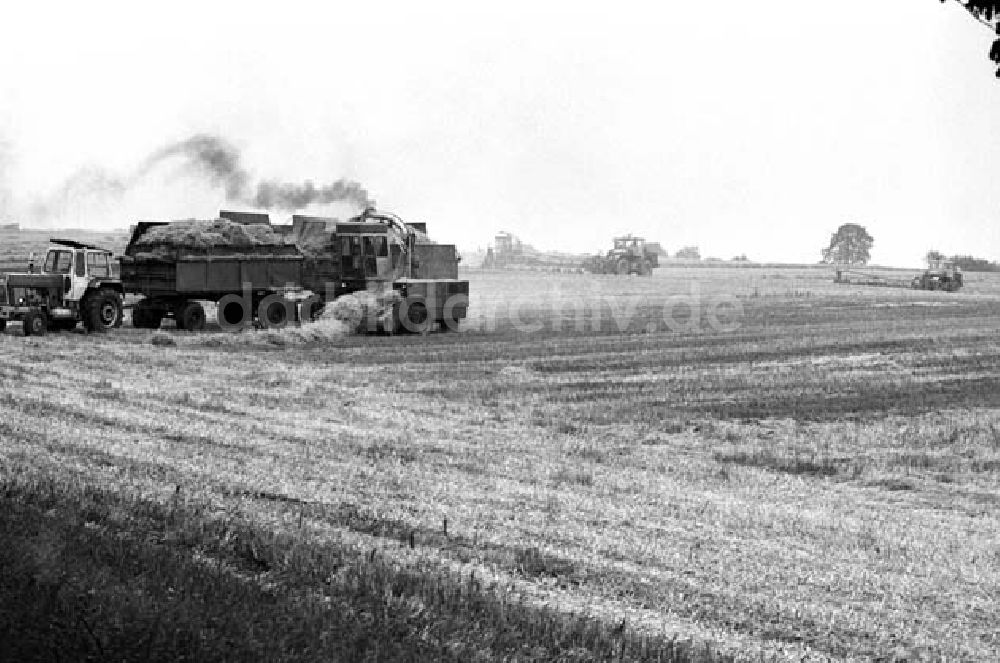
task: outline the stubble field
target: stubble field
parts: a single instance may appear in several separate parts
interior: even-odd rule
[[[176,345],[152,345],[153,333],[125,328],[105,335],[65,334],[22,339],[13,325],[0,338],[0,596],[0,659],[76,659],[443,660],[995,660],[1000,654],[998,506],[1000,502],[1000,278],[973,273],[958,294],[835,285],[829,269],[665,268],[650,278],[469,271],[472,299],[467,332],[411,337],[335,337],[313,343],[288,335],[158,332]]]

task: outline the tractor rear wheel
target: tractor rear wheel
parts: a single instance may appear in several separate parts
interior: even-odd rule
[[[627,275],[629,272],[629,262],[623,258],[618,261],[616,271],[618,275]]]
[[[639,274],[643,276],[647,276],[651,275],[652,271],[652,266],[649,260],[643,260],[640,265],[640,269]]]
[[[193,301],[188,301],[183,304],[176,315],[176,320],[178,328],[193,332],[199,332],[205,329],[206,321],[206,315],[203,307],[200,303]]]
[[[110,328],[116,328],[121,326],[123,317],[123,309],[121,296],[114,290],[103,288],[90,294],[83,303],[83,322],[88,332],[103,332]]]
[[[5,331],[7,323],[6,319],[0,319],[0,333],[2,333]]]
[[[48,329],[48,323],[47,316],[41,312],[30,312],[25,315],[23,322],[23,330],[22,332],[24,336],[44,336]]]

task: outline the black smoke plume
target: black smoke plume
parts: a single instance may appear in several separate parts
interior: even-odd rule
[[[367,191],[356,182],[340,179],[328,185],[317,187],[310,181],[300,184],[281,183],[274,181],[266,181],[259,183],[251,204],[255,207],[291,211],[304,208],[313,203],[326,203],[344,201],[354,203],[360,208],[367,207],[371,202]]]
[[[65,180],[54,192],[34,204],[32,211],[37,218],[43,219],[68,211],[84,199],[103,200],[121,199],[133,187],[138,185],[154,174],[159,167],[175,162],[207,178],[213,186],[224,188],[227,201],[264,209],[288,212],[302,209],[314,204],[345,202],[362,209],[372,204],[367,191],[357,182],[341,179],[319,186],[310,181],[299,184],[268,180],[252,185],[252,175],[244,168],[240,151],[235,145],[220,137],[207,134],[197,134],[186,139],[165,145],[146,157],[135,171],[124,178],[96,166],[85,167]]]
[[[165,161],[179,158],[198,168],[210,177],[213,184],[223,186],[229,201],[243,201],[250,176],[241,164],[241,156],[238,148],[224,139],[206,134],[199,134],[182,141],[169,144],[161,148],[146,158],[134,177],[139,180]]]
[[[349,202],[363,209],[371,203],[368,193],[359,183],[343,179],[339,179],[327,185],[316,186],[313,182],[307,181],[301,184],[285,183],[273,180],[261,181],[252,191],[250,174],[243,168],[238,148],[224,139],[206,134],[199,134],[185,140],[165,146],[146,159],[140,173],[147,172],[168,159],[183,158],[206,173],[212,180],[214,184],[224,186],[229,202],[239,202],[259,208],[286,211],[295,211],[316,203]]]

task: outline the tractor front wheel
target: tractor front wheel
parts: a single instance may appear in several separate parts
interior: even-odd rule
[[[121,327],[123,316],[123,308],[121,296],[113,290],[102,288],[88,297],[83,306],[84,318],[84,324],[88,332],[103,332],[111,328]]]
[[[44,336],[48,329],[48,323],[46,315],[41,312],[31,312],[25,315],[23,322],[23,336]]]

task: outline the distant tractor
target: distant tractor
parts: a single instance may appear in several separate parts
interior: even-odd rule
[[[0,332],[5,329],[8,321],[22,322],[24,336],[43,335],[48,331],[71,330],[81,321],[88,331],[103,331],[121,326],[123,314],[122,284],[112,273],[112,251],[70,240],[52,239],[40,273],[36,273],[33,263],[29,268],[29,273],[15,273],[0,275]]]
[[[948,261],[934,261],[924,273],[914,278],[911,283],[912,289],[931,290],[941,290],[951,292],[959,290],[964,284],[963,275],[959,267]]]
[[[889,287],[900,288],[909,288],[917,290],[936,290],[950,292],[955,292],[964,286],[963,275],[960,268],[947,261],[935,261],[925,272],[910,279],[892,278],[865,272],[840,269],[836,270],[834,281],[841,284]]]
[[[659,252],[643,238],[630,235],[614,238],[614,248],[608,251],[606,255],[598,255],[589,260],[583,267],[589,271],[600,274],[615,274],[622,275],[635,274],[645,276],[651,275],[653,268],[658,267]]]

